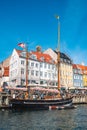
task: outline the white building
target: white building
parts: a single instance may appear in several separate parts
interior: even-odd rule
[[[57,83],[57,74],[55,62],[50,55],[42,53],[42,52],[37,50],[37,51],[29,53],[28,54],[29,57],[28,62],[28,81],[29,85],[37,85],[37,86],[39,85],[48,87],[52,86],[55,87]],[[12,54],[10,62],[9,75],[10,85],[13,86],[21,85],[25,85],[26,81],[26,52],[24,51],[22,51],[14,49],[12,53]]]
[[[7,67],[3,67],[2,63],[1,65],[0,63],[0,87],[4,87],[8,85],[9,85],[9,66]]]

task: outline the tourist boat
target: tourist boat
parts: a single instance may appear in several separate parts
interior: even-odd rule
[[[58,53],[57,58],[58,74],[58,94],[54,99],[53,97],[47,98],[44,97],[44,99],[38,99],[40,98],[36,99],[29,99],[28,96],[29,98],[28,88],[27,77],[28,77],[26,74],[26,85],[27,91],[25,93],[25,97],[24,99],[16,98],[11,98],[10,101],[10,106],[13,108],[18,109],[18,108],[22,110],[24,109],[33,110],[37,110],[52,109],[61,109],[69,106],[69,108],[72,104],[72,97],[69,95],[67,95],[67,96],[63,98],[60,93],[60,49],[59,51],[60,44],[59,46],[60,42],[60,23],[58,18]],[[26,53],[26,73],[27,75],[27,71],[28,67],[27,69],[28,57],[28,51]],[[29,49],[25,49],[27,50]]]

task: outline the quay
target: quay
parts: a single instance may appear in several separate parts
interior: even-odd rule
[[[87,104],[87,94],[74,94],[73,97],[73,104]]]
[[[5,92],[0,92],[0,109],[11,109],[10,102],[9,104],[10,100],[11,95]],[[73,96],[73,105],[86,104],[87,104],[87,94],[75,94],[71,95]]]
[[[8,94],[5,92],[0,92],[0,109],[7,109],[11,108],[9,104],[10,98],[10,94]]]

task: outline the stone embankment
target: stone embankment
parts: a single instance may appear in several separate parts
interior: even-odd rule
[[[5,92],[1,92],[0,95],[0,109],[4,108],[6,108],[4,109],[9,108],[9,99],[10,95]]]
[[[87,94],[74,94],[73,97],[73,104],[87,104]]]

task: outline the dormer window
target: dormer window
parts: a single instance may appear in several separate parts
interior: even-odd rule
[[[51,58],[51,63],[54,64],[54,60],[52,59]]]
[[[24,60],[21,60],[21,65],[24,65]]]
[[[70,60],[68,60],[69,65],[70,64]]]
[[[44,61],[44,57],[39,58],[42,60],[40,61]]]
[[[36,60],[37,59],[36,55],[32,54],[31,57],[32,59]]]
[[[24,51],[20,53],[20,57],[21,56],[25,58],[26,56],[26,52]]]
[[[64,62],[66,62],[66,59],[64,59]]]

